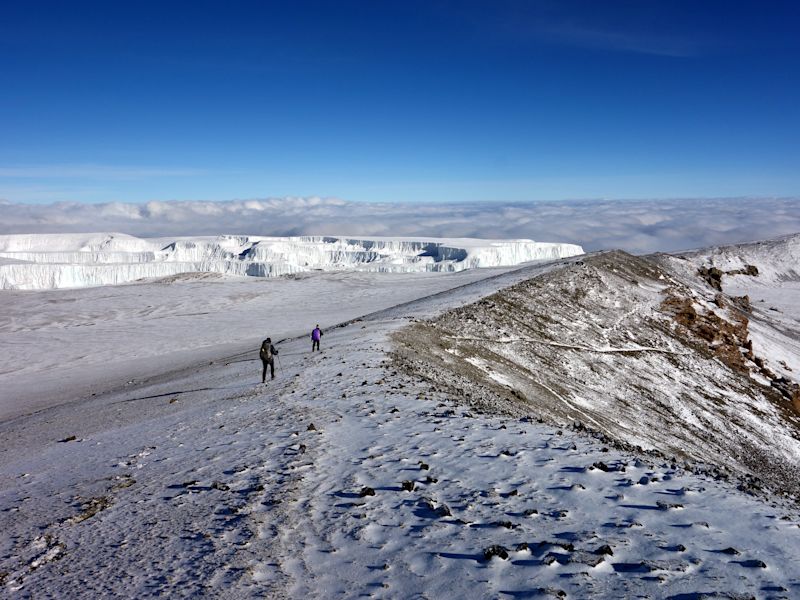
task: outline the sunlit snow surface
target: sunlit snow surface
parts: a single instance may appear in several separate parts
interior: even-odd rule
[[[564,263],[444,273],[311,273],[295,279],[212,280],[198,274],[139,285],[87,289],[0,293],[1,401],[17,416],[0,418],[0,587],[8,598],[70,597],[381,598],[703,598],[792,598],[800,595],[800,521],[797,510],[738,492],[735,485],[691,474],[661,459],[630,455],[565,427],[477,413],[388,361],[393,336],[417,320],[432,318],[524,280],[563,268],[578,269],[579,258]],[[279,343],[278,378],[261,386],[257,344],[268,334]],[[324,330],[321,353],[310,353],[309,331],[319,321]],[[36,387],[51,374],[51,396],[37,404]],[[507,549],[506,559],[483,556],[493,544]]]
[[[800,382],[800,293],[800,234],[771,240],[691,252],[681,255],[684,260],[672,259],[673,268],[679,268],[681,263],[688,262],[692,269],[701,266],[715,266],[723,271],[732,271],[744,268],[748,263],[759,268],[759,276],[733,275],[723,277],[723,290],[733,296],[748,295],[753,309],[750,327],[755,352],[766,359],[773,370],[790,379]]]
[[[321,236],[291,237],[226,236],[191,238],[138,238],[122,234],[95,234],[0,235],[0,289],[41,289],[82,287],[123,283],[145,278],[165,277],[183,273],[207,272],[238,276],[271,277],[321,270],[331,271],[352,270],[382,272],[452,272],[475,268],[511,266],[530,261],[556,259],[580,254],[584,251],[577,245],[516,240],[377,238],[358,238]]]

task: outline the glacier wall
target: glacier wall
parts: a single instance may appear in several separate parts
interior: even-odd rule
[[[210,272],[236,276],[273,277],[315,270],[352,270],[386,272],[451,272],[474,268],[510,266],[536,260],[553,260],[584,253],[578,245],[515,240],[381,238],[361,238],[318,236],[283,237],[225,236],[188,238],[139,238],[119,233],[95,233],[87,234],[0,235],[0,289],[53,289],[122,284],[140,279],[165,277],[185,273]]]

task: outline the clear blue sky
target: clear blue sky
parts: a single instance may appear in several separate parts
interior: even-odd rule
[[[524,201],[545,199],[800,195],[800,9],[796,2],[634,1],[452,1],[130,2],[37,1],[5,1],[0,9],[0,197],[15,202],[87,201],[210,200],[313,194],[365,201]]]

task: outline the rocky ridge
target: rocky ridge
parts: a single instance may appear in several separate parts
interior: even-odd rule
[[[748,489],[768,488],[798,499],[800,417],[796,411],[796,383],[773,373],[752,347],[746,298],[728,296],[709,284],[702,272],[671,269],[671,260],[663,257],[636,257],[617,251],[588,256],[568,267],[511,287],[398,334],[397,362],[478,409],[540,419],[565,426],[576,423],[618,445],[652,451],[676,460],[707,464],[723,475],[740,477]],[[746,270],[738,276],[754,277]]]

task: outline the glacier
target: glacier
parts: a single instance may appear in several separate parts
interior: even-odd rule
[[[275,277],[317,270],[327,271],[350,270],[377,272],[452,272],[478,268],[511,266],[532,261],[555,260],[584,253],[580,245],[536,242],[528,239],[506,240],[489,240],[469,238],[412,238],[321,236],[266,237],[241,235],[164,238],[140,238],[120,233],[91,233],[87,234],[21,234],[0,236],[0,289],[32,290],[74,288],[121,284],[143,279],[168,277],[188,273],[215,273],[234,276]]]

